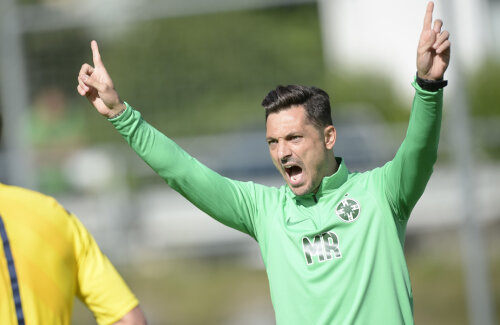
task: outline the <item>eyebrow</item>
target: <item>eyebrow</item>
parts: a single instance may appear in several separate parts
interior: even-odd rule
[[[298,131],[292,131],[283,136],[282,138],[287,139],[294,136],[302,136],[302,133]],[[266,137],[266,141],[272,140],[276,140],[276,138],[271,136],[267,136],[269,137]]]

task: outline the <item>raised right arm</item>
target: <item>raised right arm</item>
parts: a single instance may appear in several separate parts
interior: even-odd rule
[[[79,94],[86,97],[100,114],[108,118],[138,155],[174,189],[207,214],[227,225],[255,237],[253,218],[255,214],[255,184],[233,181],[218,174],[202,164],[188,154],[174,142],[142,119],[140,113],[121,100],[103,63],[96,42],[92,41],[91,45],[93,54],[94,67],[87,64],[82,65],[78,79],[78,89]]]
[[[141,114],[126,103],[126,109],[120,116],[110,119],[111,122],[139,156],[174,189],[203,211],[224,224],[254,236],[253,215],[255,215],[255,183],[235,181],[222,176],[201,163],[191,156],[173,141],[142,119]]]

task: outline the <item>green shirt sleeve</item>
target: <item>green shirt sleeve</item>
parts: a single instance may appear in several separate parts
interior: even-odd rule
[[[240,182],[224,177],[207,167],[191,156],[173,141],[142,119],[141,114],[132,108],[129,104],[125,103],[127,107],[124,113],[118,117],[110,120],[136,153],[157,173],[167,182],[169,186],[178,192],[200,209],[215,219],[230,227],[234,228],[255,237],[253,218],[255,214],[255,184],[248,182]]]
[[[414,98],[408,127],[405,139],[396,154],[393,160],[384,166],[385,180],[385,191],[395,215],[400,220],[407,220],[413,208],[422,194],[433,171],[433,166],[437,159],[437,151],[438,147],[442,114],[443,96],[443,89],[433,92],[421,89],[416,82],[412,82],[416,92]]]

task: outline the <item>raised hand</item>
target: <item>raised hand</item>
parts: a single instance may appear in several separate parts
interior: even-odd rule
[[[92,104],[100,114],[109,118],[114,117],[124,110],[125,106],[114,87],[113,82],[104,65],[101,58],[98,47],[97,42],[93,40],[91,43],[91,47],[93,55],[93,67],[87,63],[83,64],[79,72],[77,89],[79,94],[86,97]]]
[[[450,58],[450,50],[449,31],[441,31],[443,23],[442,20],[436,20],[432,26],[432,15],[434,7],[434,2],[429,2],[427,6],[424,21],[423,29],[421,33],[417,51],[417,73],[420,78],[431,80],[439,80],[443,79],[444,74],[448,66]]]

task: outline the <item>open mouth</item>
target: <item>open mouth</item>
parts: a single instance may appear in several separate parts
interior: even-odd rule
[[[302,168],[296,165],[287,165],[289,166],[284,166],[285,171],[291,184],[294,185],[298,184],[302,180],[302,176],[303,172]]]

